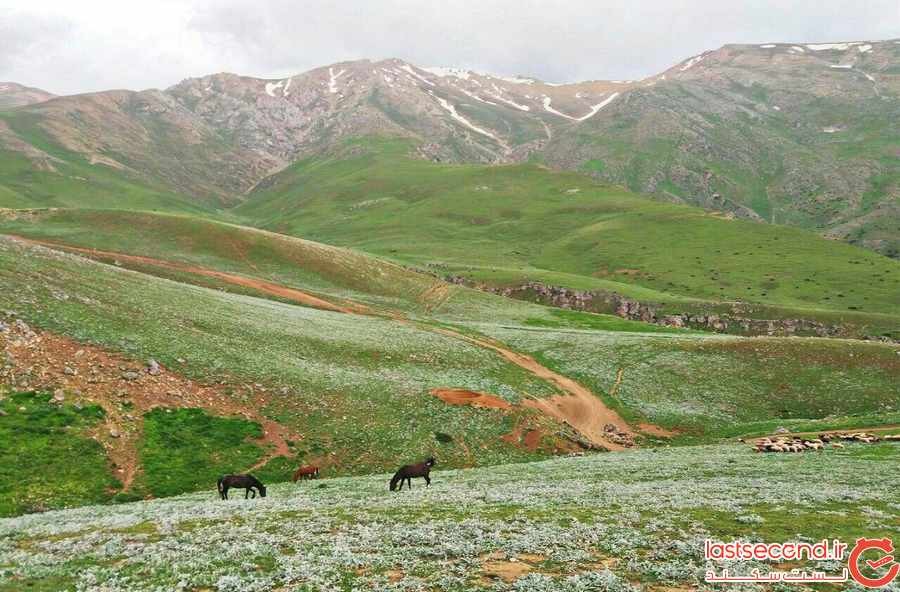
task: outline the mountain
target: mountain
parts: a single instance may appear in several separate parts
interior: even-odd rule
[[[55,97],[52,93],[36,88],[26,86],[12,82],[0,82],[0,109],[6,109],[28,105],[45,101]]]
[[[810,228],[830,238],[840,238],[897,257],[900,233],[900,100],[900,41],[794,45],[788,44],[736,45],[698,55],[636,86],[622,98],[569,134],[558,134],[541,153],[551,166],[584,170],[597,176],[661,198],[728,212],[751,219]]]
[[[896,256],[900,234],[898,195],[900,135],[900,41],[728,46],[688,58],[664,72],[640,81],[594,81],[560,85],[523,77],[506,77],[453,68],[422,68],[400,60],[343,62],[275,81],[223,73],[186,80],[164,91],[113,91],[65,97],[4,114],[0,120],[0,147],[25,155],[38,167],[49,168],[41,144],[49,144],[96,166],[114,167],[139,184],[189,195],[194,201],[220,208],[239,203],[254,185],[299,159],[323,153],[348,138],[378,134],[412,139],[416,157],[443,162],[474,163],[541,162],[554,168],[575,170],[666,201],[692,204],[752,220],[797,226]]]

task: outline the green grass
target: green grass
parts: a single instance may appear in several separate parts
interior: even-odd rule
[[[220,475],[242,472],[259,460],[265,451],[251,440],[262,436],[261,427],[257,423],[237,418],[213,417],[199,409],[155,409],[144,415],[144,430],[140,448],[140,456],[143,472],[136,487],[145,489],[157,497],[170,496],[189,491],[213,487]]]
[[[0,388],[0,463],[0,516],[4,516],[107,501],[120,483],[111,476],[103,447],[87,435],[103,416],[103,410],[96,406],[75,407],[69,404],[53,404],[51,394],[30,392],[13,392],[5,396]]]
[[[577,174],[552,172],[534,165],[497,166],[441,165],[407,158],[404,142],[368,139],[353,145],[363,153],[306,159],[291,166],[254,193],[233,213],[268,228],[331,244],[341,245],[497,285],[551,277],[568,286],[614,282],[606,288],[633,297],[652,295],[648,301],[691,308],[741,302],[811,318],[837,320],[875,332],[896,331],[900,289],[900,267],[897,262],[865,250],[827,240],[799,229],[725,219],[691,207],[656,203],[618,188],[601,185]]]

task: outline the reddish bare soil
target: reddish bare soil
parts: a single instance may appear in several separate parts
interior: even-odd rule
[[[512,405],[506,401],[496,396],[463,389],[432,389],[431,393],[446,403],[453,405],[470,405],[476,407],[500,409],[511,409]]]
[[[200,408],[219,416],[239,416],[260,424],[264,434],[258,443],[271,449],[252,469],[258,468],[276,456],[294,456],[286,441],[302,439],[300,435],[281,425],[262,416],[257,410],[265,406],[267,395],[254,385],[245,385],[237,387],[246,395],[242,403],[223,393],[220,387],[202,385],[160,366],[158,375],[149,373],[147,365],[95,346],[88,345],[44,331],[30,332],[14,325],[8,331],[0,334],[0,351],[4,351],[13,362],[12,369],[0,376],[0,383],[15,387],[53,391],[67,402],[94,403],[105,409],[105,422],[90,435],[102,444],[125,491],[129,490],[140,468],[137,447],[142,429],[143,415],[154,408]]]

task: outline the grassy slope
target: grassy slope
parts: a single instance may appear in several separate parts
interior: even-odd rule
[[[405,143],[370,139],[354,146],[348,157],[314,158],[299,162],[260,187],[235,213],[266,227],[323,242],[344,245],[500,285],[532,278],[578,288],[602,289],[686,309],[717,303],[745,302],[760,306],[757,316],[796,316],[865,325],[880,331],[896,331],[900,289],[900,267],[895,261],[849,245],[830,242],[803,230],[724,219],[698,209],[652,202],[618,188],[599,185],[577,174],[551,172],[532,165],[497,167],[440,165],[407,158]]]
[[[131,254],[261,278],[269,281],[339,298],[346,298],[406,310],[425,307],[426,292],[438,283],[434,278],[408,270],[398,265],[353,251],[291,237],[190,216],[102,210],[77,209],[10,213],[5,220],[0,219],[0,231],[75,246]],[[475,292],[452,287],[451,291],[458,293],[465,291],[468,299],[487,300]],[[157,269],[151,271],[183,278],[177,272]]]
[[[88,433],[103,415],[103,410],[95,405],[78,408],[68,404],[53,405],[49,394],[14,393],[4,398],[0,389],[0,503],[0,516],[4,516],[70,506],[106,501],[119,484],[108,471],[105,453],[101,445],[88,437]]]
[[[371,306],[375,311],[390,315],[398,311],[427,320],[436,315],[443,321],[489,319],[547,326],[577,327],[642,332],[671,332],[677,330],[631,321],[610,315],[590,314],[539,307],[444,283],[433,277],[363,253],[241,226],[190,216],[140,212],[76,209],[24,210],[0,216],[0,232],[77,247],[137,255],[266,280],[338,300],[347,299]],[[250,295],[268,295],[217,280],[154,266],[118,260],[114,257],[98,257],[104,261],[175,280]]]
[[[175,588],[245,590],[289,589],[306,590],[415,589],[457,591],[478,589],[630,592],[663,589],[697,589],[707,567],[722,570],[722,564],[704,564],[704,539],[776,542],[838,538],[851,545],[857,537],[896,536],[900,521],[896,498],[900,444],[894,443],[789,455],[754,455],[743,446],[727,445],[646,450],[461,471],[436,470],[429,489],[417,482],[412,492],[392,493],[386,488],[388,474],[272,486],[266,499],[219,501],[211,490],[171,499],[0,520],[0,591],[108,586],[111,590],[139,591]],[[494,561],[524,565],[533,572],[513,585],[491,577]],[[727,565],[733,573],[772,569],[771,565],[746,562]],[[837,573],[843,565],[803,563],[784,566]]]
[[[200,381],[250,382],[269,385],[275,394],[266,415],[296,428],[304,437],[300,458],[321,458],[341,472],[356,472],[394,465],[398,459],[421,456],[436,450],[447,463],[462,464],[472,461],[464,445],[476,451],[479,464],[540,457],[501,442],[500,437],[511,430],[518,416],[445,405],[427,393],[430,388],[451,386],[495,393],[516,402],[525,392],[538,396],[554,393],[552,388],[495,355],[462,342],[390,320],[321,311],[181,284],[0,240],[0,279],[11,288],[0,293],[0,310],[13,309],[34,325],[127,353],[142,361],[151,357]],[[452,435],[458,442],[443,444],[434,438],[437,431]]]
[[[25,111],[0,112],[0,124],[5,123],[22,139],[53,158],[52,165],[55,171],[43,170],[32,163],[21,153],[0,147],[0,208],[47,207],[87,207],[200,213],[211,209],[201,202],[168,190],[163,183],[137,177],[101,164],[91,164],[81,155],[68,151],[51,141],[39,126],[36,116]]]

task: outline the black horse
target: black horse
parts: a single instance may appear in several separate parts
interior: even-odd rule
[[[221,499],[228,500],[228,490],[231,488],[245,488],[245,499],[247,499],[252,491],[252,497],[255,498],[258,490],[261,497],[266,498],[266,487],[256,478],[252,475],[249,474],[245,475],[229,475],[223,476],[218,479],[217,486]]]
[[[423,477],[426,482],[426,486],[430,485],[431,480],[429,474],[431,469],[436,463],[435,457],[431,457],[421,463],[402,466],[394,475],[390,482],[390,491],[396,491],[398,482],[400,484],[399,490],[402,490],[404,479],[409,487],[411,490],[411,477]]]

